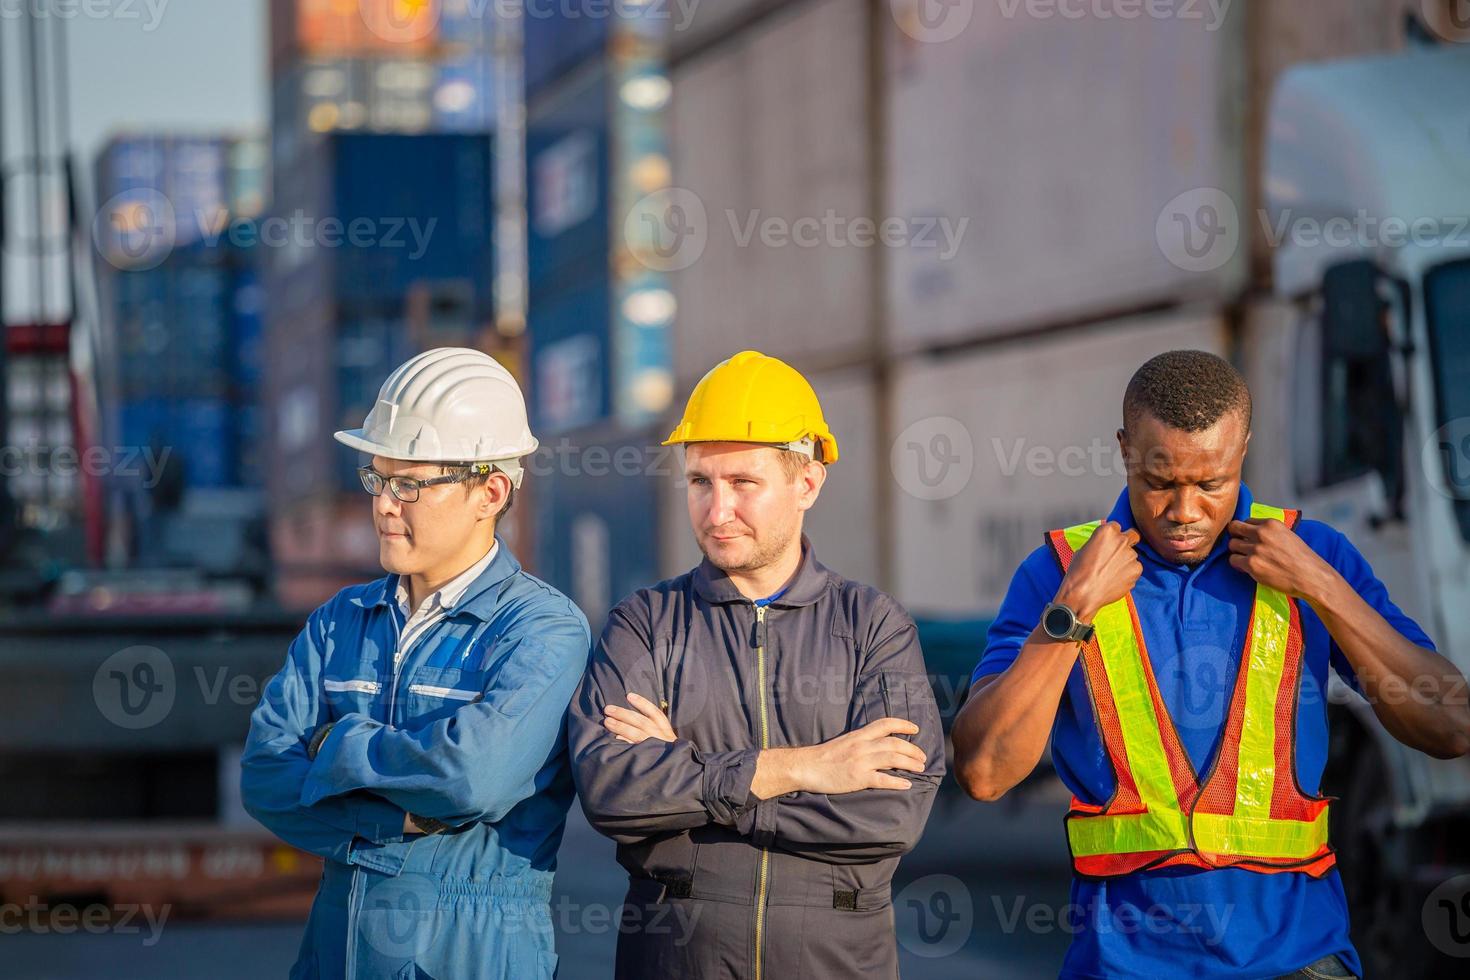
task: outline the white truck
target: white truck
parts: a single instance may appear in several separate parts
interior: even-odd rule
[[[1260,499],[1285,500],[1346,533],[1367,557],[1397,603],[1423,626],[1460,670],[1470,675],[1470,96],[1470,46],[1449,47],[1294,68],[1279,81],[1269,112],[1261,221],[1269,225],[1275,279],[1271,297],[1249,301],[1240,350],[1258,402],[1247,474]],[[1342,690],[1331,699],[1333,743],[1326,788],[1342,797],[1334,809],[1334,832],[1367,975],[1429,977],[1448,967],[1451,944],[1460,957],[1470,951],[1470,878],[1454,880],[1470,868],[1470,759],[1439,761],[1407,749],[1386,733],[1365,701]]]

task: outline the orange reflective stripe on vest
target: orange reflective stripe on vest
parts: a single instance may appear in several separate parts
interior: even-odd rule
[[[1183,748],[1159,691],[1131,594],[1101,609],[1094,620],[1095,635],[1081,655],[1098,729],[1116,776],[1117,790],[1103,807],[1075,800],[1065,823],[1076,873],[1102,878],[1162,866],[1239,867],[1264,872],[1303,871],[1320,876],[1336,863],[1327,839],[1328,799],[1303,795],[1299,788],[1295,768],[1294,723],[1303,649],[1300,615],[1296,602],[1277,590],[1258,584],[1222,740],[1209,772],[1201,782]],[[1064,572],[1101,522],[1048,532],[1047,538]],[[1294,528],[1299,513],[1253,503],[1251,517],[1279,519]]]

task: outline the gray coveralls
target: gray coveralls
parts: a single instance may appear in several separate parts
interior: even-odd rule
[[[944,769],[943,734],[914,624],[897,602],[871,587],[844,579],[818,564],[804,538],[802,564],[784,595],[762,609],[741,595],[726,574],[706,561],[689,573],[635,593],[614,608],[569,714],[569,742],[578,794],[591,825],[617,842],[617,858],[631,878],[617,943],[616,977],[622,980],[898,977],[890,882],[900,857],[914,846],[923,829]],[[798,792],[761,801],[749,793],[760,748],[816,745],[885,716],[915,721],[929,764],[906,791],[870,790],[838,795]],[[679,738],[629,744],[615,739],[602,725],[606,703],[626,706],[630,690],[663,705]]]

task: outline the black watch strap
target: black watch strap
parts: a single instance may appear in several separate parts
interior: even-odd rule
[[[409,813],[409,821],[424,834],[434,834],[449,830],[449,825],[442,821]]]
[[[321,746],[335,724],[335,721],[325,723],[317,728],[310,740],[307,747],[307,752],[308,758],[314,760],[318,754]]]

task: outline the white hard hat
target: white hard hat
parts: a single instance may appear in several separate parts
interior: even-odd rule
[[[524,399],[514,376],[488,354],[468,348],[439,348],[420,353],[396,369],[384,383],[361,428],[335,432],[335,440],[360,451],[392,459],[441,463],[494,462],[519,488],[523,475],[519,458],[534,452],[539,444],[530,432]]]

